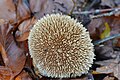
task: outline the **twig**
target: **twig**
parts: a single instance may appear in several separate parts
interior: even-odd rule
[[[99,15],[90,15],[90,18],[93,19],[103,17],[107,16],[111,16],[115,14],[116,12],[117,11],[112,11],[108,13],[104,13]]]
[[[88,14],[98,14],[107,12],[116,11],[120,11],[120,7],[116,8],[108,9],[99,9],[91,11],[86,11],[78,12],[74,12],[72,13],[78,15],[81,14],[85,15]]]
[[[103,39],[102,40],[98,40],[93,42],[94,45],[98,45],[106,41],[116,38],[120,37],[120,34],[117,34]]]
[[[72,15],[73,12],[76,5],[76,2],[73,0],[72,1],[74,5],[72,9],[68,15]]]

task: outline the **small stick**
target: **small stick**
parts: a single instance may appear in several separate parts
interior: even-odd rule
[[[92,43],[95,45],[98,45],[106,41],[116,38],[120,37],[120,34],[115,34],[115,35],[105,38],[101,40],[98,40]]]
[[[111,16],[115,14],[116,12],[117,11],[112,11],[108,13],[105,13],[97,15],[90,15],[90,18],[93,19],[103,17],[107,16]]]
[[[108,9],[99,9],[91,11],[86,11],[78,12],[74,12],[72,13],[78,15],[81,14],[85,15],[88,14],[97,14],[109,12],[114,11],[118,12],[116,11],[120,11],[120,7],[116,8]]]
[[[76,2],[73,0],[72,0],[73,4],[74,4],[72,9],[68,15],[71,15],[73,12],[76,5]]]

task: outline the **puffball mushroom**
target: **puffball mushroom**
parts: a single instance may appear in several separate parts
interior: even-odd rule
[[[94,56],[94,51],[93,44],[90,42],[92,41],[90,38],[89,33],[83,25],[76,20],[70,17],[70,16],[59,14],[50,14],[52,15],[47,15],[42,18],[36,22],[29,35],[28,42],[30,54],[33,59],[34,67],[37,68],[39,73],[44,76],[55,78],[66,78],[80,76],[83,74],[87,73],[93,62]]]

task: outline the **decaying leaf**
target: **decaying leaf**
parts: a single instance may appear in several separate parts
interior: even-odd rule
[[[88,26],[88,29],[90,33],[92,39],[95,40],[100,40],[100,34],[101,34],[105,31],[103,30],[107,30],[104,32],[107,33],[108,36],[110,33],[110,36],[115,35],[120,33],[120,23],[119,25],[120,21],[120,16],[114,17],[116,16],[110,16],[112,17],[107,17],[95,19],[94,18]],[[107,24],[110,24],[105,26],[109,26],[108,29],[105,29],[105,27],[104,23],[107,22]],[[109,45],[112,45],[110,42]]]
[[[56,13],[59,12],[65,13],[69,14],[71,11],[74,5],[73,1],[71,0],[54,0],[54,3],[55,9],[54,9]]]
[[[2,25],[0,25],[0,45],[2,46],[0,50],[0,51],[2,55],[3,61],[4,59],[5,67],[8,68],[11,72],[11,74],[10,79],[11,77],[14,78],[14,76],[18,75],[20,73],[24,66],[26,59],[24,51],[17,46],[13,38],[12,32],[12,28],[14,28],[7,23],[6,23]],[[4,74],[3,78],[5,76]]]
[[[113,48],[109,46],[105,46],[103,45],[101,46],[96,46],[95,49],[96,59],[99,60],[105,60],[109,59],[116,58],[118,54],[115,54]]]
[[[97,72],[104,74],[114,73],[112,74],[119,79],[120,79],[120,72],[119,74],[120,68],[120,59],[118,57],[117,59],[113,59],[102,61],[96,62],[96,64],[98,64],[102,66],[102,67],[97,68],[96,71]]]
[[[35,13],[35,15],[37,18],[41,18],[42,17],[46,14],[55,13],[64,13],[69,14],[72,9],[74,5],[73,1],[71,0],[37,0],[39,1],[30,0],[30,6],[33,13]]]
[[[16,16],[17,20],[23,19],[24,17],[32,15],[31,14],[29,5],[27,5],[27,2],[26,4],[24,0],[14,0],[14,4],[16,8]],[[28,0],[26,0],[26,1],[27,1]]]
[[[106,76],[103,80],[115,80],[115,77]]]
[[[100,19],[93,19],[88,26],[88,30],[90,33],[91,37],[93,40],[97,40],[101,38],[99,37],[102,31],[101,25],[102,26],[103,26],[104,20],[103,18],[98,18]]]
[[[35,13],[36,18],[40,18],[44,16],[44,14],[48,14],[52,13],[52,12],[54,9],[54,5],[53,0],[41,0],[33,1],[35,0],[30,0],[30,7],[32,12]]]
[[[120,47],[120,38],[119,38],[116,44],[117,47]]]
[[[104,6],[113,7],[111,8],[115,7],[115,5],[114,0],[101,0],[101,5]]]
[[[11,76],[12,72],[9,68],[4,66],[0,66],[0,80],[10,80],[10,79],[12,75]]]
[[[24,41],[28,39],[29,34],[30,30],[33,26],[33,25],[36,21],[37,20],[33,17],[32,19],[26,20],[19,25],[18,28],[18,32],[16,34],[17,37],[16,38],[17,41]]]
[[[15,80],[32,80],[29,74],[30,73],[25,71],[24,72],[23,67],[32,67],[32,61],[30,57],[28,47],[27,40],[29,33],[29,32],[36,20],[41,18],[42,17],[47,14],[56,13],[69,14],[73,8],[74,6],[74,5],[73,1],[75,1],[75,8],[73,11],[75,11],[79,13],[83,10],[85,9],[86,5],[89,5],[89,2],[99,1],[100,0],[35,0],[0,0],[0,62],[0,80],[8,80],[12,79],[16,76]],[[114,80],[116,76],[119,80],[120,78],[120,73],[119,75],[120,68],[120,64],[119,59],[113,59],[119,56],[120,50],[119,52],[120,42],[120,38],[117,39],[111,40],[110,41],[112,42],[107,41],[103,44],[106,46],[95,46],[96,53],[98,54],[95,56],[101,58],[98,60],[103,60],[105,61],[100,61],[95,63],[98,64],[102,67],[97,67],[96,71],[94,71],[94,74],[109,74],[113,73],[112,77],[108,75],[103,79],[106,80]],[[105,17],[94,19],[92,19],[90,24],[87,27],[90,33],[90,35],[93,40],[93,41],[106,38],[106,37],[114,35],[120,33],[120,11],[116,11],[115,16]],[[120,7],[120,0],[101,0],[100,5],[94,6],[94,9],[90,8],[91,10],[104,8],[104,9]],[[85,80],[88,78],[86,77],[85,78],[65,79],[62,80]],[[16,30],[14,37],[18,43],[20,47],[17,46],[13,38],[13,31],[11,30]],[[87,21],[86,17],[82,17],[85,19],[82,19],[78,18],[78,21],[83,20]],[[42,78],[39,80],[47,80],[51,78],[49,78]],[[114,47],[117,47],[118,52],[114,50]],[[80,18],[81,15],[76,15]],[[26,58],[30,58],[28,59],[26,61]],[[54,80],[58,80],[60,79],[56,79]],[[105,44],[108,43],[107,45]],[[26,52],[26,57],[25,55]],[[106,60],[103,59],[108,59]]]
[[[5,50],[1,43],[0,44],[0,53],[1,53],[3,58],[4,64],[8,64],[8,58]]]
[[[32,79],[29,75],[28,73],[23,70],[15,79],[16,80],[32,80]]]
[[[0,3],[0,19],[5,19],[7,21],[14,22],[12,21],[16,20],[15,7],[13,3],[13,0],[1,0]]]
[[[110,36],[110,27],[108,23],[107,22],[103,23],[105,24],[105,30],[100,34],[100,38],[103,39]]]
[[[26,31],[28,32],[23,32],[25,33],[21,34],[20,35],[17,39],[17,41],[23,41],[27,40],[29,35],[29,31]]]

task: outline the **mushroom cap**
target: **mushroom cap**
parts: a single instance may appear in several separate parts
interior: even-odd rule
[[[80,76],[83,74],[87,73],[93,62],[94,56],[94,51],[93,44],[90,42],[92,41],[90,38],[89,33],[83,25],[76,20],[70,17],[70,16],[58,14],[50,14],[52,15],[47,15],[42,18],[36,22],[29,35],[28,42],[30,54],[33,59],[34,67],[37,68],[39,73],[44,76],[56,78],[66,78]]]

